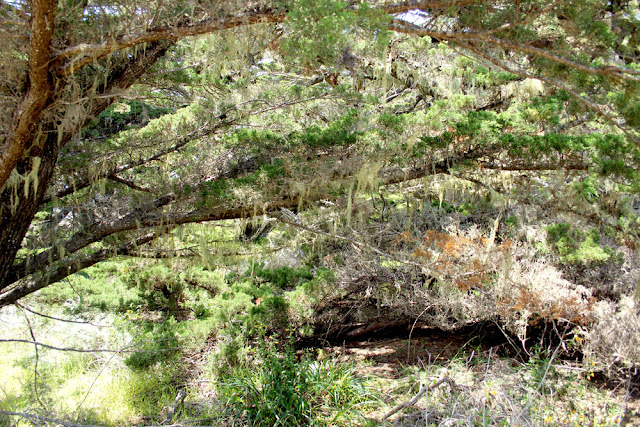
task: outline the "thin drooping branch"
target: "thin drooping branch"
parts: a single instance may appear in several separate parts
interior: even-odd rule
[[[32,344],[39,347],[57,351],[84,353],[153,353],[179,350],[179,347],[163,348],[152,350],[133,350],[122,349],[118,350],[104,349],[82,349],[70,347],[58,347],[33,340],[32,341],[21,339],[0,339],[0,343],[19,343]]]
[[[581,171],[585,171],[589,170],[589,166],[586,162],[564,163],[529,165],[520,165],[516,164],[510,165],[506,165],[493,162],[482,161],[477,163],[481,169],[486,169],[504,171],[506,172],[511,171],[553,171],[561,169],[564,170]]]
[[[25,305],[19,303],[15,303],[18,307],[29,312],[38,316],[61,322],[80,324],[90,325],[96,327],[110,327],[113,325],[105,325],[95,324],[91,322],[85,321],[81,321],[69,319],[64,319],[52,316],[36,311]]]
[[[29,60],[29,78],[30,86],[26,96],[13,118],[13,123],[9,134],[4,144],[0,145],[0,189],[4,186],[18,162],[28,148],[36,129],[37,124],[51,97],[51,82],[49,74],[50,54],[50,47],[53,36],[56,1],[52,0],[34,0],[32,4],[31,31],[31,42]]]

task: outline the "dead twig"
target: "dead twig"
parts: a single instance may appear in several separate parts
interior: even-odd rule
[[[176,396],[173,402],[169,405],[168,405],[166,418],[162,422],[163,425],[170,423],[174,416],[176,410],[178,406],[182,404],[186,396],[186,392],[184,390],[180,390]]]
[[[453,380],[448,377],[442,378],[432,385],[427,387],[422,388],[418,394],[413,398],[409,401],[403,403],[397,406],[389,412],[383,417],[383,421],[389,418],[398,412],[404,409],[408,408],[412,406],[420,400],[427,392],[437,388],[441,385],[446,382],[453,389],[457,389],[457,386]]]

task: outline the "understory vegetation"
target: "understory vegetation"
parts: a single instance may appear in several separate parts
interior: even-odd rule
[[[475,426],[640,425],[640,8],[638,0],[384,0],[170,0],[0,0],[0,395],[0,426]]]
[[[196,245],[194,257],[157,259],[120,258],[101,263],[48,288],[1,313],[3,336],[39,341],[86,352],[64,351],[18,343],[0,360],[7,379],[2,388],[2,411],[29,414],[40,407],[53,419],[70,414],[80,424],[151,425],[177,423],[201,425],[433,425],[446,424],[481,425],[617,425],[635,422],[636,365],[639,322],[631,293],[639,270],[634,253],[605,230],[568,225],[566,215],[553,216],[532,205],[526,213],[499,200],[487,200],[472,189],[449,192],[441,198],[401,186],[355,196],[350,220],[330,205],[321,217],[312,212],[297,214],[275,226],[266,218],[204,226],[187,226],[173,232],[173,245],[183,246],[193,239],[214,243]],[[256,243],[243,237],[265,228],[265,221],[270,231]],[[581,285],[566,279],[567,275],[584,280]],[[591,287],[584,275],[599,278]],[[429,276],[422,268],[426,259],[431,267]]]

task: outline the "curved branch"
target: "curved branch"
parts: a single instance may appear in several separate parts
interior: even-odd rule
[[[493,30],[482,32],[444,32],[431,30],[399,19],[394,19],[389,25],[389,29],[397,32],[422,36],[428,36],[436,39],[457,42],[463,41],[470,43],[476,41],[480,41],[488,43],[515,51],[519,51],[547,59],[553,62],[581,71],[593,74],[597,74],[609,77],[614,76],[618,78],[636,81],[640,81],[640,71],[616,66],[605,66],[595,67],[583,64],[559,55],[552,53],[547,50],[524,44],[516,43],[490,35]]]
[[[39,277],[29,279],[6,291],[0,294],[0,308],[7,305],[13,304],[21,298],[43,288],[83,269],[92,266],[99,262],[118,255],[126,255],[131,253],[141,245],[151,242],[165,233],[165,230],[158,232],[152,232],[137,238],[115,249],[104,249],[72,259],[67,260],[61,265],[50,268]]]
[[[121,50],[143,44],[167,40],[172,41],[191,36],[201,35],[232,28],[263,23],[275,23],[284,21],[286,14],[282,11],[267,8],[260,10],[247,11],[237,15],[232,15],[216,19],[210,19],[191,25],[187,24],[176,26],[161,27],[131,35],[124,35],[96,45],[90,45],[82,44],[66,49],[55,57],[53,62],[58,68],[58,75],[65,77],[103,57]],[[62,65],[67,58],[73,58],[68,64]]]
[[[135,229],[138,221],[150,212],[154,212],[158,209],[176,200],[173,194],[163,196],[115,221],[103,223],[96,223],[80,231],[74,235],[63,245],[51,247],[50,249],[41,252],[32,259],[13,266],[7,275],[6,283],[12,283],[30,274],[34,273],[59,260],[66,255],[72,254],[84,248],[93,243],[119,231],[126,231]]]

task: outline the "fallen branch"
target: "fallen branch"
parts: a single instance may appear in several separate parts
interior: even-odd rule
[[[184,390],[180,390],[177,395],[173,402],[168,406],[166,418],[162,421],[162,425],[169,424],[174,416],[176,410],[178,406],[182,404],[186,396],[186,392]]]
[[[405,409],[414,405],[419,400],[429,391],[434,389],[446,382],[453,389],[457,389],[457,386],[453,380],[448,377],[444,377],[432,385],[424,388],[412,399],[397,406],[383,417],[383,420],[385,420],[392,416],[401,410]]]

